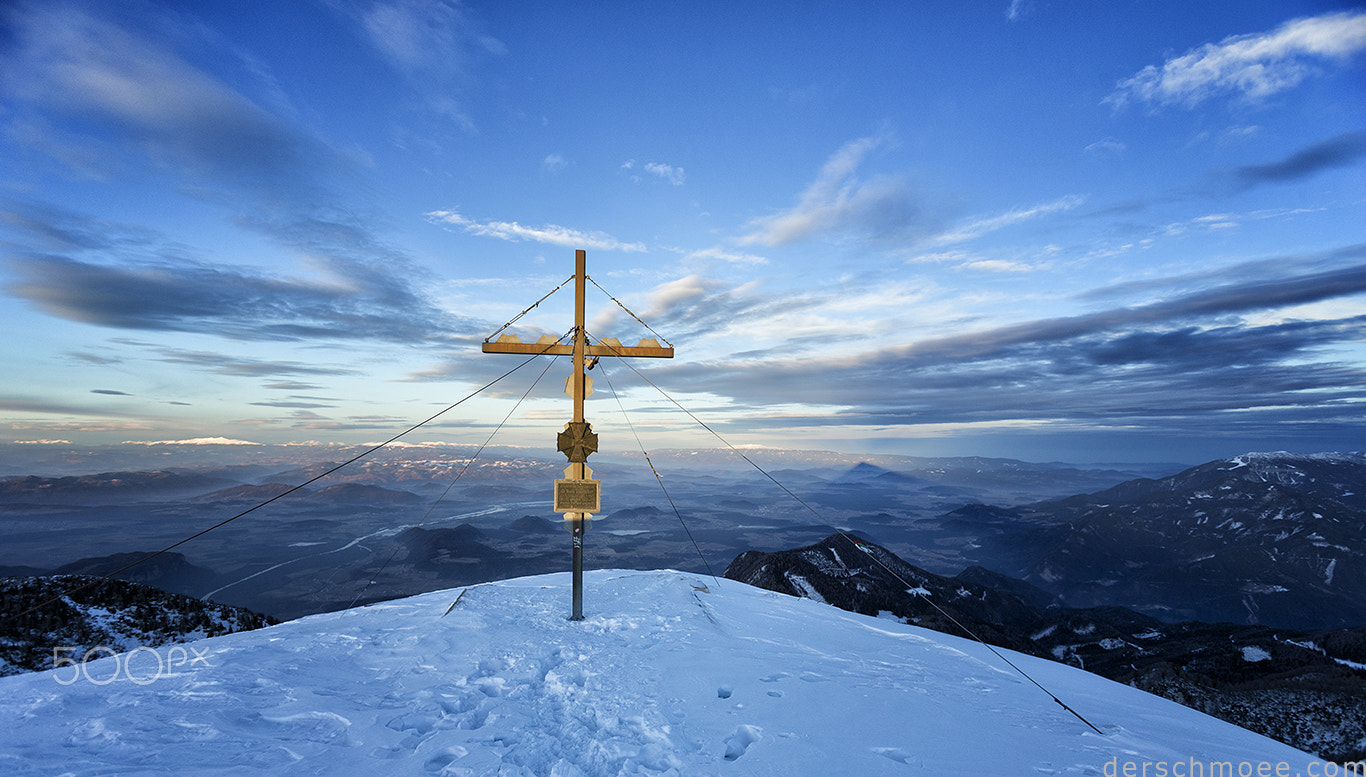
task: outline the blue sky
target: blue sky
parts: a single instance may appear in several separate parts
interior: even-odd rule
[[[9,2],[0,13],[0,353],[0,440],[98,444],[219,437],[258,442],[381,440],[517,365],[515,357],[481,354],[479,342],[573,273],[574,249],[586,249],[591,278],[677,348],[677,358],[632,364],[735,443],[926,455],[977,454],[1074,461],[1198,461],[1248,450],[1359,450],[1366,422],[1366,8],[1335,2],[1067,2],[703,3],[452,3],[433,0],[125,3]],[[626,365],[605,363],[587,412],[608,447],[634,448],[608,380],[649,447],[714,444]],[[541,371],[533,364],[415,437],[479,443]],[[548,447],[568,411],[560,359],[500,435],[499,442]],[[649,333],[591,286],[588,332],[632,343]],[[567,287],[517,323],[523,340],[570,328],[572,297]]]

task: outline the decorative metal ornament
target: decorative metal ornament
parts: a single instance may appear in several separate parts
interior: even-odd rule
[[[598,450],[598,435],[591,430],[591,424],[586,422],[567,422],[565,430],[557,434],[557,449],[566,455],[570,463],[584,463],[590,455]]]

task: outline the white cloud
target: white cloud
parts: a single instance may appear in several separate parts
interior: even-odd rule
[[[1032,10],[1032,2],[1029,0],[1011,0],[1006,12],[1006,17],[1011,21],[1017,20]]]
[[[683,167],[675,167],[665,163],[649,162],[639,166],[639,168],[673,185],[678,186],[684,184],[686,177]],[[638,169],[638,162],[634,159],[629,159],[620,166],[622,170],[632,171]],[[638,183],[643,179],[638,175],[632,174],[630,177],[632,181]]]
[[[675,167],[662,163],[652,163],[645,164],[644,169],[648,172],[661,178],[673,185],[678,186],[683,184],[685,180],[685,171],[680,167]]]
[[[1226,128],[1221,134],[1221,142],[1230,142],[1242,140],[1253,137],[1261,132],[1261,127],[1257,125],[1239,125]]]
[[[720,282],[693,274],[657,285],[647,293],[641,309],[633,303],[628,307],[645,322],[656,322],[672,315],[687,314],[688,309],[705,302],[710,294],[720,288]],[[613,331],[623,315],[622,307],[611,305],[602,308],[586,325],[590,333],[597,335]]]
[[[557,172],[568,166],[568,161],[561,155],[557,153],[553,153],[546,156],[542,162],[542,167],[548,172]]]
[[[1160,67],[1149,65],[1132,77],[1119,82],[1115,91],[1103,101],[1118,108],[1130,101],[1191,107],[1218,94],[1233,93],[1254,101],[1293,87],[1313,73],[1315,61],[1330,60],[1342,61],[1366,48],[1366,12],[1342,12],[1289,21],[1272,32],[1228,37],[1216,44],[1207,44],[1167,61]]]
[[[706,279],[699,275],[695,274],[667,282],[657,287],[649,293],[648,306],[642,314],[646,319],[662,318],[671,310],[679,306],[702,299],[719,284],[715,281]]]
[[[335,8],[354,19],[364,37],[425,99],[430,109],[449,118],[468,131],[474,131],[474,122],[465,112],[457,97],[470,79],[469,71],[479,57],[506,53],[505,45],[480,30],[460,4],[436,0],[358,0],[354,2],[332,2]]]
[[[982,260],[980,256],[958,249],[954,249],[941,252],[918,253],[905,259],[905,264],[950,263],[959,264]]]
[[[716,259],[737,264],[749,264],[756,265],[768,263],[768,259],[760,255],[733,252],[720,247],[710,248],[691,252],[685,255],[684,260],[701,259]]]
[[[959,269],[963,269],[997,273],[1010,273],[1029,272],[1038,268],[1022,262],[1004,260],[985,259],[971,262],[961,265]]]
[[[90,160],[80,160],[70,150],[84,147],[83,156],[89,157],[105,135],[127,138],[130,146],[143,149],[154,164],[197,176],[214,175],[246,183],[299,177],[299,164],[324,161],[330,153],[321,144],[300,134],[234,90],[152,40],[139,37],[111,23],[60,4],[27,7],[6,20],[15,26],[16,45],[6,53],[7,67],[0,70],[0,86],[12,96],[42,108],[75,113],[87,122],[103,124],[99,131],[65,140],[61,132],[45,125],[31,128],[29,135],[58,134],[45,145],[83,168]]]
[[[553,224],[549,224],[537,227],[525,226],[516,222],[496,221],[478,222],[451,211],[434,211],[424,214],[430,221],[456,226],[471,234],[496,238],[512,242],[529,241],[578,249],[608,250],[630,252],[643,252],[647,250],[643,243],[625,243],[603,232],[584,232]]]
[[[1127,150],[1127,145],[1117,139],[1111,138],[1106,138],[1090,144],[1085,147],[1084,151],[1091,154],[1099,156],[1112,156],[1120,154]]]
[[[1076,195],[1068,195],[1053,201],[1028,208],[1017,208],[996,216],[978,218],[938,237],[936,242],[943,244],[967,241],[1015,224],[1043,216],[1076,208],[1085,201],[1084,197]]]
[[[1234,228],[1239,225],[1233,214],[1222,213],[1224,214],[1213,214],[1197,217],[1191,223],[1209,230],[1213,230]]]
[[[780,246],[823,235],[856,237],[881,241],[919,238],[927,230],[921,210],[903,181],[885,176],[862,182],[854,175],[866,155],[889,140],[885,134],[848,142],[828,159],[814,181],[802,192],[795,207],[749,222],[751,232],[738,240],[744,245]]]
[[[480,50],[494,54],[505,54],[506,48],[500,41],[479,32],[459,5],[437,0],[396,0],[392,2],[375,2],[359,12],[359,21],[370,42],[399,69],[415,78],[451,78],[460,74],[469,50]]]

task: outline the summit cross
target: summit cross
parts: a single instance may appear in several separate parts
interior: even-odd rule
[[[582,620],[583,576],[582,557],[584,536],[593,513],[600,511],[600,482],[591,478],[592,472],[586,465],[586,458],[597,449],[597,436],[584,418],[584,400],[592,391],[592,381],[587,375],[601,357],[673,358],[674,348],[661,346],[656,339],[642,339],[637,346],[623,346],[614,338],[602,338],[595,344],[589,343],[585,328],[586,252],[577,249],[575,279],[575,322],[572,345],[561,344],[549,334],[536,343],[523,343],[515,335],[503,334],[495,341],[485,340],[481,346],[484,353],[536,355],[572,355],[573,372],[566,382],[566,393],[573,399],[573,419],[558,436],[557,447],[569,460],[564,479],[555,481],[555,511],[563,513],[572,535],[572,569],[573,591],[571,620]]]

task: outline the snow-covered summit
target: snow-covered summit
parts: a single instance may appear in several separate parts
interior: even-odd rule
[[[1247,468],[1261,479],[1267,480],[1274,479],[1288,472],[1298,476],[1305,476],[1297,470],[1305,465],[1358,467],[1366,466],[1366,452],[1328,452],[1304,454],[1280,451],[1276,452],[1251,452],[1212,462],[1208,466],[1219,471],[1230,471]]]
[[[1115,774],[1132,764],[1249,763],[1305,769],[1312,756],[1143,692],[1052,662],[1012,653],[1009,658],[1106,733],[1096,734],[979,644],[742,585],[673,571],[598,571],[586,573],[586,621],[567,621],[569,575],[561,573],[443,591],[202,641],[188,646],[200,661],[165,667],[147,652],[0,680],[0,765],[8,774],[344,774],[549,775],[569,777],[628,774],[937,775]]]

